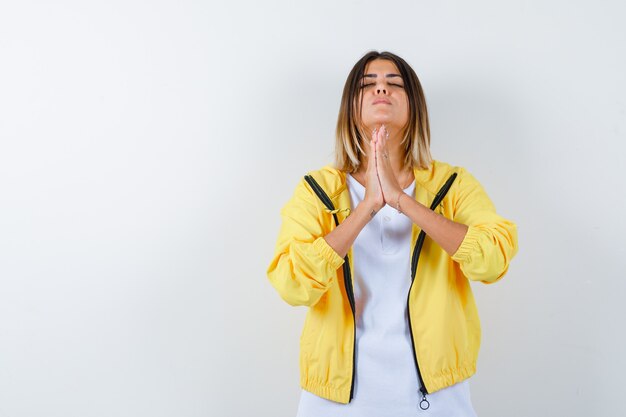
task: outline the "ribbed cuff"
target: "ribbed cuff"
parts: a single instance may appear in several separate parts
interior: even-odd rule
[[[471,258],[471,254],[475,251],[478,244],[479,239],[480,235],[480,230],[473,226],[468,226],[468,229],[461,244],[455,253],[451,257],[454,261],[459,262],[468,262]]]
[[[337,269],[343,264],[345,260],[338,255],[335,251],[326,241],[323,237],[318,237],[313,243],[313,247],[326,259],[333,269]]]

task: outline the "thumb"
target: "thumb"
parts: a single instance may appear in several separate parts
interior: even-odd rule
[[[376,155],[376,145],[377,133],[375,128],[372,133],[372,137],[369,143],[370,150],[369,155],[369,162],[372,163],[373,161],[373,165],[375,165]]]
[[[368,153],[368,164],[370,168],[375,168],[376,164],[376,145],[373,139],[369,142],[369,147],[370,149]]]

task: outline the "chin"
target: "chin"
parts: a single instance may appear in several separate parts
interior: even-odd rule
[[[394,119],[391,115],[387,114],[376,114],[369,118],[368,119],[369,124],[370,124],[391,123]]]
[[[367,125],[377,127],[381,125],[392,126],[396,124],[393,121],[393,119],[385,118],[377,118]]]

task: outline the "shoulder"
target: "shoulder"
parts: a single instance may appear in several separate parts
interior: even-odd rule
[[[446,172],[448,176],[456,172],[456,176],[447,196],[448,200],[452,202],[453,206],[457,208],[469,207],[494,210],[493,204],[481,183],[470,170],[462,166],[453,165],[448,163],[438,162],[442,172]]]
[[[283,209],[284,210],[293,206],[303,207],[304,206],[313,208],[319,206],[319,199],[316,193],[312,187],[312,182],[317,183],[332,200],[334,198],[347,188],[346,181],[346,173],[329,164],[317,169],[302,172],[293,192],[292,196]]]
[[[443,181],[445,182],[451,175],[456,174],[455,183],[467,182],[465,180],[476,180],[472,173],[467,168],[462,166],[456,165],[443,161],[433,160],[432,164],[433,178],[437,180],[435,182],[439,183]]]
[[[416,182],[434,196],[448,180],[454,175],[454,181],[451,187],[454,187],[461,177],[465,176],[466,172],[467,172],[463,167],[454,165],[450,163],[433,159],[429,167],[425,169],[420,169],[416,168],[414,171]]]
[[[451,202],[453,206],[463,205],[469,203],[479,203],[489,205],[491,203],[483,187],[476,177],[465,167],[441,161],[433,160],[430,170],[430,179],[422,185],[435,195],[453,175],[454,179],[444,200]]]
[[[328,164],[318,169],[309,171],[302,177],[301,184],[305,183],[309,186],[304,177],[309,176],[318,183],[330,198],[332,198],[343,191],[346,187],[346,172],[339,169],[330,164]]]

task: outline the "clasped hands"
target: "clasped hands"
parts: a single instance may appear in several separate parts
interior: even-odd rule
[[[395,208],[397,208],[398,200],[404,193],[399,182],[394,173],[391,164],[387,143],[389,139],[389,134],[385,125],[382,125],[379,129],[375,129],[372,133],[372,140],[368,142],[368,148],[367,153],[368,159],[365,177],[366,186],[366,190],[364,199],[372,204],[374,209],[378,212],[386,203]]]

